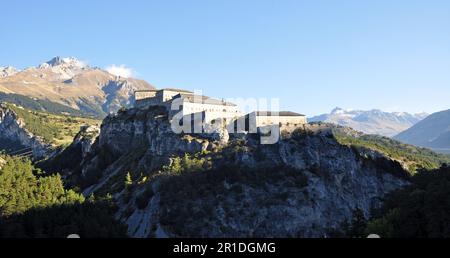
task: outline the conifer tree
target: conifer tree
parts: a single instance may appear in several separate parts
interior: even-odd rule
[[[131,186],[133,183],[132,179],[131,174],[129,171],[126,175],[125,180],[125,185],[127,188]]]

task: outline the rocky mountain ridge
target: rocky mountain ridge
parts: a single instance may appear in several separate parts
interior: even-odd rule
[[[138,90],[155,89],[152,85],[142,80],[131,78],[125,78],[113,75],[102,69],[90,66],[75,58],[66,58],[57,57],[36,67],[31,67],[20,71],[10,68],[0,70],[0,92],[17,94],[39,99],[49,100],[84,112],[87,114],[99,117],[103,117],[112,112],[115,112],[123,106],[128,106],[133,103],[134,91]]]
[[[385,112],[376,109],[367,111],[357,110],[347,110],[340,108],[336,108],[328,114],[324,114],[307,119],[312,122],[325,122],[337,124],[343,126],[347,126],[367,134],[375,134],[390,137],[392,137],[409,128],[424,118],[429,114],[423,113],[415,114],[411,114],[403,112]]]

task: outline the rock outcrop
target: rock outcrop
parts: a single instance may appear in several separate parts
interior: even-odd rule
[[[16,143],[19,146],[21,146],[28,151],[32,152],[34,158],[40,158],[44,157],[48,154],[51,149],[50,145],[45,143],[40,137],[34,135],[25,128],[25,122],[12,110],[5,105],[0,103],[0,138]]]
[[[72,143],[65,148],[61,147],[54,151],[51,156],[46,159],[39,162],[37,165],[45,171],[51,173],[60,173],[65,180],[66,178],[66,182],[70,184],[70,179],[74,172],[80,169],[81,162],[88,156],[91,151],[94,144],[100,133],[100,128],[97,126],[91,125],[81,126],[80,130],[74,138]]]
[[[104,121],[101,127],[101,132],[96,142],[93,146],[92,152],[84,159],[81,174],[86,178],[92,178],[93,175],[100,172],[104,175],[108,175],[112,170],[117,171],[118,167],[128,166],[133,165],[149,171],[155,170],[170,161],[170,157],[174,155],[181,155],[187,152],[191,153],[195,153],[214,148],[220,142],[209,141],[205,138],[190,137],[189,135],[180,135],[173,133],[168,118],[165,108],[153,108],[149,110],[131,109],[117,114],[108,116]]]
[[[306,125],[288,134],[284,134],[281,141],[274,145],[260,145],[258,135],[230,135],[218,132],[212,138],[205,135],[180,135],[172,133],[165,109],[153,108],[148,110],[131,109],[104,119],[99,136],[84,155],[79,167],[73,172],[74,182],[83,188],[85,196],[93,193],[97,196],[111,194],[118,205],[117,219],[128,225],[128,234],[135,237],[325,237],[351,219],[354,211],[359,208],[368,218],[373,208],[379,207],[387,193],[408,184],[408,175],[398,163],[381,155],[373,159],[337,142],[329,125]],[[132,186],[123,182],[126,174],[131,174]]]
[[[81,158],[85,158],[91,150],[92,146],[99,135],[100,133],[100,128],[97,126],[91,125],[87,125],[80,128],[80,132],[76,135],[71,146],[71,147],[80,146],[81,152]]]

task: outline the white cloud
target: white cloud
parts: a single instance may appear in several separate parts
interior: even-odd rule
[[[114,64],[107,67],[106,70],[107,71],[112,74],[118,76],[124,77],[127,78],[132,77],[135,73],[133,69],[125,66],[126,65],[116,65]]]

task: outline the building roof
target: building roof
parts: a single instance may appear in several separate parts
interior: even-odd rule
[[[171,88],[165,88],[158,91],[170,91],[184,93],[188,93],[192,94],[194,92],[190,91],[181,89]]]
[[[133,91],[136,93],[141,92],[156,92],[159,90],[154,89],[151,89],[147,90],[137,90]]]
[[[221,100],[214,99],[206,96],[190,94],[180,94],[174,97],[175,98],[181,97],[183,101],[187,101],[191,103],[196,103],[196,101],[200,100],[202,101],[201,104],[220,105],[225,106],[236,106],[236,104],[229,102],[228,102]]]
[[[269,111],[258,111],[254,112],[258,116],[286,116],[290,117],[295,116],[300,116],[304,117],[305,115],[289,111],[281,111],[277,112]]]
[[[138,92],[153,92],[166,91],[170,91],[184,93],[192,94],[193,92],[187,90],[171,88],[167,88],[163,89],[157,89],[141,90],[136,90],[135,93]]]

